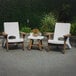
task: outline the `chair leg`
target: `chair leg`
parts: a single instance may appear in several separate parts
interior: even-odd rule
[[[71,50],[72,47],[70,43],[68,41],[68,46]]]
[[[24,42],[22,42],[22,48],[24,51]]]
[[[65,54],[66,43],[64,42],[62,53]]]
[[[47,50],[48,53],[50,50],[50,45],[49,42],[46,50]]]
[[[70,49],[73,47],[71,45],[69,39],[67,39],[67,44]]]
[[[31,49],[33,41],[34,40],[30,39],[29,46],[29,51]]]
[[[8,42],[6,40],[6,49],[8,52]]]

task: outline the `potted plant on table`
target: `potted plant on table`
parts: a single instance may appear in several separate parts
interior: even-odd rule
[[[39,29],[33,29],[32,32],[33,32],[33,36],[39,36],[40,34],[40,33]]]

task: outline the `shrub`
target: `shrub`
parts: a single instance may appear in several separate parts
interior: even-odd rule
[[[72,35],[76,35],[76,22],[73,22],[71,26],[71,33]]]
[[[44,16],[43,17],[41,20],[41,26],[40,31],[43,32],[53,32],[54,31],[54,27],[57,20],[56,19],[54,14],[52,13],[48,13],[50,14],[47,14]]]
[[[71,33],[72,35],[76,35],[76,17],[74,16],[71,23]]]
[[[27,27],[22,27],[21,30],[21,32],[26,32],[27,33],[31,32],[31,28]]]

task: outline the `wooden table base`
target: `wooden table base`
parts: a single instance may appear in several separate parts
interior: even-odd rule
[[[31,49],[33,45],[34,46],[38,46],[41,51],[42,49],[42,40],[38,39],[38,44],[34,44],[34,40],[32,39],[30,39],[29,45],[29,49]]]

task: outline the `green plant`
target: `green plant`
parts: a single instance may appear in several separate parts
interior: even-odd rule
[[[54,27],[57,20],[56,19],[54,14],[52,13],[48,13],[50,14],[47,14],[44,16],[43,17],[41,20],[41,25],[42,27],[40,29],[41,32],[53,32],[54,31]]]
[[[22,27],[21,30],[21,32],[26,32],[27,33],[31,32],[31,28],[27,27]]]
[[[71,26],[71,34],[76,36],[76,17],[75,15],[72,19]]]
[[[76,22],[73,22],[71,26],[71,33],[72,35],[76,35]]]

